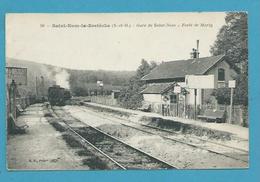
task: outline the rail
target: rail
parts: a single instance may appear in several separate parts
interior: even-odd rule
[[[99,133],[108,137],[136,151],[152,159],[158,163],[160,163],[166,166],[167,166],[167,170],[169,168],[174,169],[178,169],[177,167],[170,164],[163,160],[157,158],[147,153],[140,149],[134,147],[113,136],[110,135],[102,131],[97,128],[85,123],[81,123],[84,124],[86,126],[91,128]],[[62,119],[64,123],[68,126],[70,130],[82,139],[86,140],[87,142],[88,143],[95,148],[99,150],[96,151],[98,151],[102,154],[106,156],[112,161],[123,169],[126,169],[126,167],[125,167],[118,162],[114,159],[101,150],[97,148],[97,147],[87,140],[77,132],[68,124],[66,122],[64,119]],[[57,113],[53,110],[54,113],[59,117]],[[73,117],[74,119],[80,121],[77,118]]]
[[[122,125],[147,133],[155,135],[157,135],[168,140],[172,140],[172,141],[180,143],[196,148],[202,149],[215,154],[220,155],[245,162],[249,162],[246,160],[242,159],[223,153],[218,152],[210,149],[204,148],[206,147],[201,147],[197,145],[190,143],[182,141],[176,138],[171,138],[167,137],[164,135],[160,135],[157,133],[151,132],[132,126],[114,120],[95,114],[92,112],[91,114],[104,119],[110,120],[110,121],[119,123]],[[193,138],[216,145],[217,145],[242,152],[246,155],[248,154],[248,151],[242,149],[221,144],[203,139],[196,137],[191,137],[189,138]],[[173,134],[178,134],[179,136],[179,133],[163,129],[156,127],[151,126],[143,124],[126,119],[121,118],[114,116],[112,116],[118,119],[122,119],[135,124],[149,128],[155,129],[161,131]],[[104,115],[105,113],[103,112],[102,114]],[[171,137],[173,137],[172,135]]]

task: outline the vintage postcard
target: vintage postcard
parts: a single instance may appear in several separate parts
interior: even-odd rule
[[[170,13],[65,13],[61,14],[41,13],[6,13],[6,105],[7,127],[6,158],[8,170],[139,170],[166,169],[170,170],[181,169],[243,169],[249,167],[249,133],[248,106],[248,35],[248,12],[172,12]]]

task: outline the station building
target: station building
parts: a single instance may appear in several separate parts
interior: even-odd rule
[[[194,89],[190,89],[186,87],[185,78],[188,75],[214,75],[214,88],[222,88],[228,86],[228,81],[235,79],[238,74],[239,73],[237,69],[232,68],[225,55],[212,56],[208,57],[198,58],[197,52],[193,58],[186,60],[180,60],[165,62],[162,63],[155,68],[148,74],[141,79],[146,82],[146,87],[141,93],[143,94],[144,102],[151,104],[154,111],[158,113],[162,104],[174,104],[178,103],[180,107],[190,106],[194,105],[195,101],[195,96]],[[215,98],[211,95],[214,89],[198,89],[197,92],[196,101],[197,105],[201,105],[206,104],[210,102],[216,102]],[[174,90],[177,86],[182,88],[180,94],[176,94]]]

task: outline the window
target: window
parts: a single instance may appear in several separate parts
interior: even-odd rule
[[[177,95],[170,95],[170,103],[177,103]]]
[[[219,68],[221,69],[218,69],[218,81],[225,81],[225,70],[223,68]]]

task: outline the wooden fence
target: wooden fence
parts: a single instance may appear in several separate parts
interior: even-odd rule
[[[151,112],[157,113],[162,115],[164,116],[181,117],[179,118],[195,119],[195,109],[194,105],[188,105],[173,103],[175,104],[165,104],[150,102],[152,103],[146,103],[151,105]],[[244,107],[240,105],[234,105],[233,108],[232,119],[231,123],[233,124],[240,125],[248,125],[248,123],[247,108]],[[196,111],[196,115],[203,115],[204,111],[207,109],[213,109],[225,111],[226,119],[227,123],[230,116],[230,106],[222,105],[212,105],[208,104],[210,105],[198,105]],[[120,107],[120,106],[116,99],[111,98],[111,96],[91,96],[90,98],[91,102],[107,105]]]
[[[170,104],[152,103],[148,103],[151,105],[151,112],[155,112],[156,113],[161,114],[164,116],[180,117],[181,118],[195,119],[195,109],[194,105],[188,105],[184,106],[183,104],[176,104],[178,103]],[[247,108],[243,106],[239,105],[234,105],[233,108],[231,124],[242,125],[248,125],[248,119]],[[203,115],[204,111],[207,109],[212,109],[225,111],[225,117],[227,123],[230,116],[230,106],[224,105],[198,105],[196,111],[196,115]]]
[[[110,96],[91,96],[90,98],[91,102],[102,104],[112,106],[119,106],[119,105],[116,99],[114,99]]]

